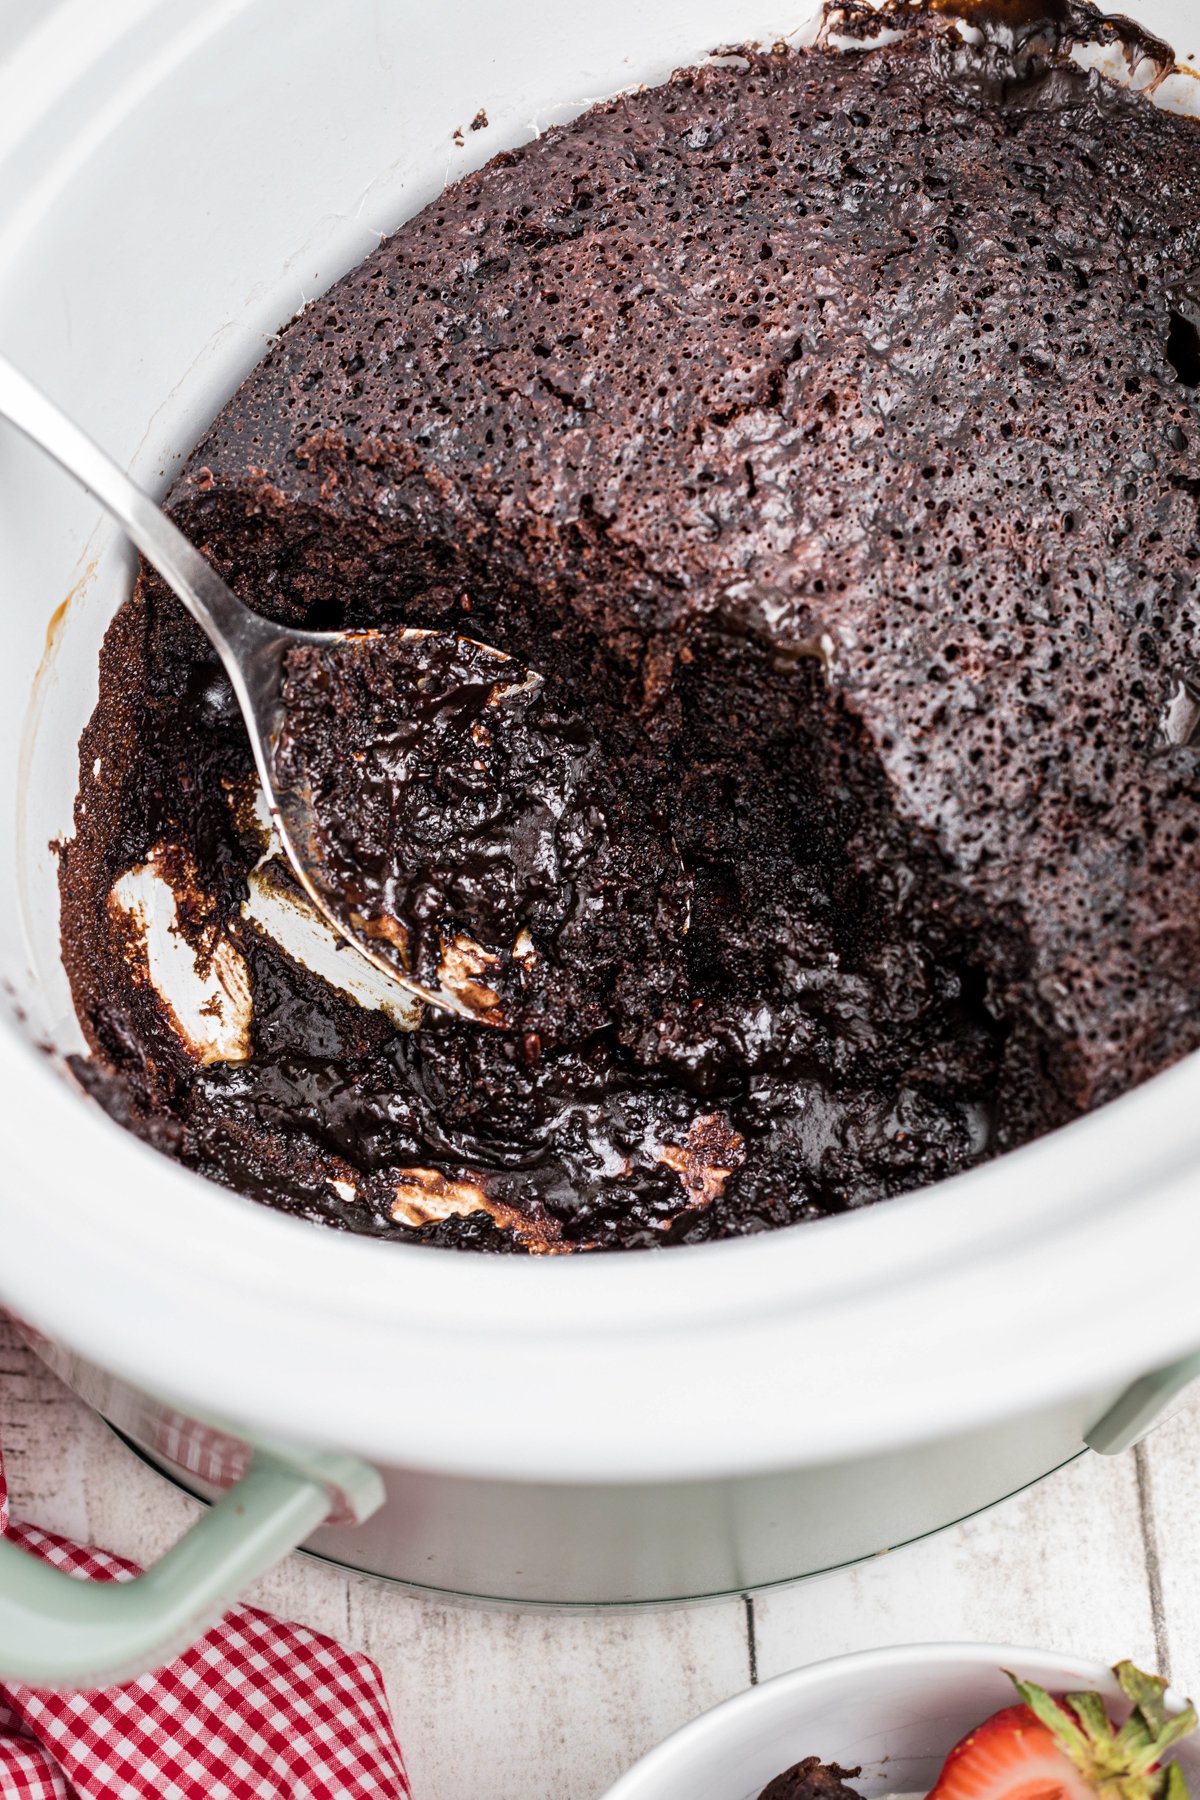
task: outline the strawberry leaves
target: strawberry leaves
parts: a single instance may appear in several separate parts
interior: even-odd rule
[[[1177,1764],[1162,1767],[1164,1755],[1200,1724],[1192,1703],[1170,1716],[1165,1705],[1166,1682],[1123,1661],[1113,1671],[1133,1710],[1119,1730],[1113,1727],[1102,1697],[1094,1693],[1071,1694],[1060,1702],[1041,1687],[1009,1674],[1022,1701],[1051,1733],[1062,1751],[1102,1800],[1189,1800],[1186,1779]]]

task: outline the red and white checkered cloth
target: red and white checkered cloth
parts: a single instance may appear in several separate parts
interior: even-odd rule
[[[0,1800],[408,1800],[410,1790],[379,1671],[372,1662],[317,1633],[240,1606],[166,1669],[126,1684],[86,1693],[60,1693],[0,1682]],[[123,1580],[137,1573],[136,1564],[9,1520],[3,1462],[0,1456],[0,1532],[56,1566],[84,1579]]]

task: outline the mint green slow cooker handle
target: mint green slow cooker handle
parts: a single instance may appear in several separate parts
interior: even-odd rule
[[[126,1680],[163,1666],[215,1622],[246,1586],[302,1541],[333,1512],[361,1521],[382,1504],[383,1484],[375,1469],[346,1456],[255,1450],[248,1470],[157,1563],[129,1582],[82,1581],[46,1564],[5,1538],[0,1538],[0,1678],[53,1688],[96,1687]]]
[[[1120,1454],[1139,1443],[1161,1419],[1166,1409],[1200,1374],[1200,1352],[1195,1352],[1149,1373],[1133,1382],[1085,1436],[1085,1442],[1090,1449],[1102,1455]]]

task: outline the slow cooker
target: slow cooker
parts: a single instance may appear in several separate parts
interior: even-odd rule
[[[428,1589],[527,1604],[632,1604],[728,1593],[810,1574],[895,1546],[1001,1498],[1083,1451],[1127,1446],[1199,1367],[1200,1057],[1044,1140],[928,1191],[865,1212],[745,1240],[653,1253],[534,1259],[480,1257],[370,1242],[295,1222],[205,1183],[123,1133],[75,1088],[62,1058],[82,1046],[60,960],[54,841],[71,830],[78,737],[95,699],[99,641],[131,582],[132,554],[92,501],[13,433],[0,435],[0,555],[5,633],[0,714],[0,1072],[6,1164],[0,1212],[0,1295],[58,1371],[161,1468],[222,1503],[123,1601],[59,1581],[0,1543],[0,1672],[42,1680],[93,1680],[158,1662],[269,1561],[299,1542],[350,1566]],[[37,10],[0,0],[0,347],[155,491],[285,320],[453,177],[605,95],[737,42],[798,38],[810,0],[618,0],[566,9],[538,0],[364,0],[337,8],[312,0],[58,0]],[[1139,0],[1138,18],[1189,51],[1187,0]],[[1194,78],[1178,74],[1157,98],[1198,111]]]

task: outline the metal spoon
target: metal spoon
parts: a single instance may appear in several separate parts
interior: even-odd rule
[[[357,631],[316,633],[289,629],[265,619],[242,603],[177,527],[116,463],[20,372],[0,356],[0,416],[5,417],[88,489],[110,512],[203,629],[220,655],[243,716],[261,785],[280,840],[298,879],[325,920],[369,962],[425,1001],[479,1023],[503,1024],[495,1005],[482,1004],[476,974],[460,953],[446,957],[437,986],[411,976],[358,929],[344,898],[322,876],[318,853],[322,830],[308,794],[277,778],[276,758],[284,717],[283,694],[286,658],[301,647],[337,648],[347,658],[390,633]],[[479,646],[496,663],[497,680],[505,690],[519,691],[542,679],[496,649]],[[435,643],[439,634],[408,631],[405,638]]]

